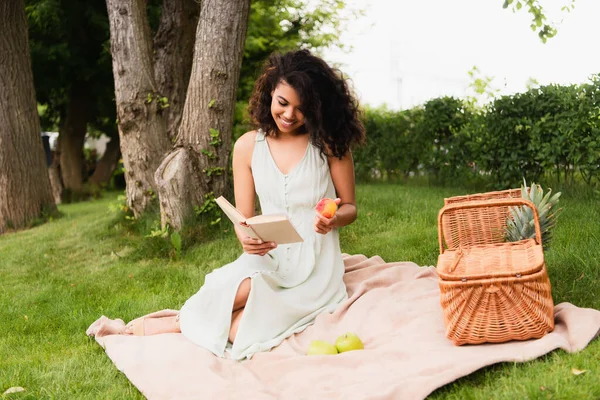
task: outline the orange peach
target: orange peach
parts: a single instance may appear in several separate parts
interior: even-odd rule
[[[332,218],[336,212],[338,207],[337,206],[336,202],[332,199],[328,198],[324,198],[318,202],[315,208],[317,212],[318,212],[323,216],[326,218]]]

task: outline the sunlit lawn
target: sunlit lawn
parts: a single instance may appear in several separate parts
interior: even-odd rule
[[[220,231],[212,239],[185,251],[180,261],[172,261],[157,242],[142,238],[114,225],[115,212],[108,209],[116,200],[116,194],[110,194],[101,200],[62,206],[63,218],[29,230],[0,236],[0,393],[13,386],[25,387],[25,392],[4,396],[11,399],[144,398],[113,365],[100,347],[84,333],[87,326],[101,314],[130,318],[162,308],[177,308],[202,285],[205,273],[237,258],[240,248],[230,229],[224,220]],[[342,230],[343,252],[382,256],[387,261],[411,260],[421,265],[435,265],[437,257],[437,213],[445,197],[464,192],[460,190],[401,185],[378,184],[358,186],[359,218],[355,224]],[[484,369],[436,391],[431,398],[470,399],[600,399],[600,345],[597,339],[582,352],[575,354],[556,351],[535,361],[521,364],[502,364]],[[553,245],[546,255],[556,303],[567,301],[579,306],[600,309],[600,211],[599,200],[588,197],[575,198],[565,192],[561,202],[564,210],[555,233]],[[578,376],[572,375],[571,368],[588,371]]]

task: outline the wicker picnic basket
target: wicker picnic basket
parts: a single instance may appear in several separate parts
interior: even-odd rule
[[[438,235],[440,250],[437,266],[443,311],[447,337],[458,345],[490,342],[497,343],[512,340],[523,340],[541,337],[554,329],[553,306],[550,283],[544,261],[539,218],[536,207],[529,201],[521,198],[521,189],[508,190],[447,198],[438,218]],[[509,209],[514,206],[527,206],[533,210],[536,235],[535,239],[528,239],[515,242],[506,242],[504,233],[507,221],[511,216]]]

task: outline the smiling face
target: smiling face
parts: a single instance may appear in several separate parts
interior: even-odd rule
[[[295,89],[293,88],[284,81],[281,81],[272,94],[271,113],[280,133],[289,134],[295,134],[304,124],[304,115],[301,110],[301,106],[300,99]]]

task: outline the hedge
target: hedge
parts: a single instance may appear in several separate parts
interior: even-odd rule
[[[382,108],[365,110],[364,122],[367,134],[367,145],[354,151],[357,179],[386,179],[421,174],[442,182],[462,177],[485,177],[496,189],[512,187],[524,177],[536,181],[543,176],[552,176],[558,182],[569,184],[580,177],[587,185],[600,185],[600,75],[596,75],[586,84],[565,86],[549,85],[498,98],[482,108],[475,108],[471,103],[452,97],[436,98],[410,110],[392,111]]]

